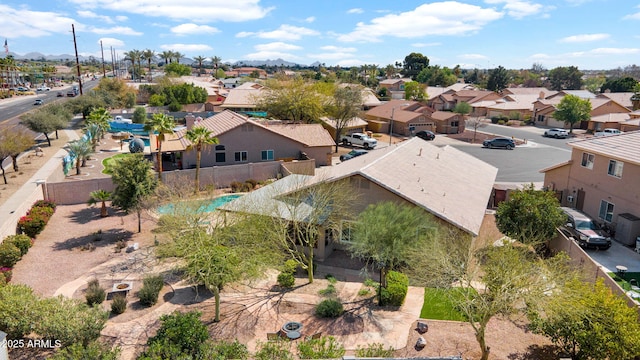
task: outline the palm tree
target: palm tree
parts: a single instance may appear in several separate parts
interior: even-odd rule
[[[106,133],[109,131],[110,127],[109,120],[111,119],[111,115],[108,110],[103,107],[98,108],[93,110],[89,115],[87,121],[88,124],[95,124],[99,126],[100,132],[100,138],[104,138]]]
[[[217,72],[221,59],[220,57],[216,56],[212,56],[211,59],[212,63],[214,68],[213,77],[217,78]]]
[[[125,55],[125,59],[131,61],[132,65],[132,79],[135,83],[135,70],[136,62],[140,63],[139,62],[139,60],[141,56],[141,51],[135,49],[124,53],[126,54]]]
[[[183,55],[185,54],[183,54],[179,52],[173,52],[173,56],[178,64],[180,63],[180,59],[185,56]]]
[[[202,126],[198,126],[194,127],[186,132],[186,137],[191,143],[187,149],[191,151],[194,147],[197,153],[196,162],[195,185],[195,191],[196,195],[200,189],[200,173],[201,153],[204,145],[216,144],[220,143],[216,137],[212,137],[213,132],[206,128]]]
[[[171,51],[163,51],[159,56],[164,60],[166,66],[169,62],[173,57],[173,52]]]
[[[97,144],[99,140],[101,131],[99,125],[95,123],[87,123],[84,128],[85,132],[88,133],[91,138],[91,142],[92,150],[93,151],[95,152]]]
[[[198,75],[199,77],[202,73],[202,64],[205,59],[206,61],[206,58],[202,56],[199,55],[199,56],[194,57],[194,59],[199,65],[199,70]]]
[[[85,163],[87,157],[93,152],[91,146],[88,141],[82,140],[76,140],[68,144],[65,149],[69,154],[73,158],[75,158],[76,164],[76,175],[81,175],[81,164]]]
[[[101,202],[101,208],[100,217],[107,217],[108,215],[106,205],[106,201],[111,200],[111,193],[105,190],[100,189],[90,193],[90,198],[87,205],[94,205],[98,202]]]
[[[148,65],[149,75],[149,82],[152,82],[151,67],[151,62],[155,56],[155,52],[153,50],[147,49],[142,52],[142,58],[146,60]]]
[[[151,132],[156,133],[157,161],[158,177],[159,181],[162,181],[162,153],[161,151],[162,143],[165,139],[165,134],[169,134],[173,133],[173,129],[175,126],[175,122],[173,117],[163,113],[157,113],[153,114],[152,118],[145,123],[144,130]]]

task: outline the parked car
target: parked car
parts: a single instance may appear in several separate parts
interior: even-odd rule
[[[38,92],[50,91],[51,89],[49,87],[43,86],[41,86],[36,89],[37,93]]]
[[[346,146],[349,145],[357,145],[362,146],[366,149],[374,149],[377,145],[377,140],[370,137],[366,134],[362,133],[352,133],[350,134],[343,135],[341,139],[341,143]]]
[[[345,161],[361,155],[367,154],[368,152],[369,151],[358,149],[353,149],[355,150],[351,150],[349,153],[341,155],[340,157],[340,161]]]
[[[622,131],[619,130],[614,128],[606,128],[601,131],[595,133],[594,136],[599,137],[604,136],[608,136],[622,134]]]
[[[567,130],[558,128],[552,128],[554,129],[549,129],[544,132],[544,136],[546,137],[559,138],[566,138],[569,136],[569,132]]]
[[[43,105],[44,103],[45,102],[41,99],[36,99],[33,105]]]
[[[514,140],[509,138],[493,138],[495,139],[491,139],[483,141],[483,147],[490,148],[490,149],[495,148],[503,148],[509,150],[510,150],[514,149],[516,145]]]
[[[57,97],[64,97],[64,92],[60,91],[57,92]]]
[[[561,207],[562,211],[567,215],[567,222],[561,228],[565,234],[572,238],[583,248],[596,248],[604,250],[609,249],[612,243],[611,239],[605,231],[592,219],[587,215],[579,210],[567,207]]]
[[[431,131],[425,130],[421,130],[423,131],[418,131],[415,135],[415,136],[427,141],[434,140],[435,138],[435,133],[434,133]]]
[[[23,87],[21,86],[17,88],[17,91],[20,92],[26,92],[30,90],[26,87]]]
[[[67,97],[75,97],[77,95],[75,91],[71,90],[70,89],[67,93]]]

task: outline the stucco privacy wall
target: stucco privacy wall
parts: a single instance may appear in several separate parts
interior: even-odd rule
[[[26,214],[34,203],[38,200],[43,200],[43,194],[41,186],[33,184],[33,189],[20,205],[13,210],[8,216],[8,218],[4,219],[0,224],[0,243],[6,237],[10,235],[15,235],[17,228],[17,224],[20,218]]]

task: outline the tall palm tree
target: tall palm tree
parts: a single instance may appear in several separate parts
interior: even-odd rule
[[[191,151],[194,147],[197,153],[196,160],[195,187],[195,191],[196,195],[200,189],[200,173],[201,153],[204,145],[218,144],[219,140],[215,137],[212,136],[213,132],[202,126],[194,127],[186,132],[186,137],[191,143],[187,149]]]
[[[131,61],[132,65],[132,79],[135,83],[135,69],[136,63],[140,64],[139,63],[141,55],[141,51],[135,49],[124,53],[126,54],[125,55],[125,59]]]
[[[179,52],[173,52],[173,56],[178,64],[180,63],[180,59],[185,56],[183,55],[185,54],[183,54]]]
[[[156,157],[157,161],[158,177],[159,181],[162,181],[162,150],[161,152],[162,143],[165,139],[165,134],[169,134],[173,133],[173,129],[175,126],[175,121],[173,117],[163,113],[156,113],[145,123],[144,130],[147,131],[152,132],[156,134],[156,142],[157,152]]]
[[[213,66],[214,70],[213,75],[213,77],[217,78],[217,72],[219,65],[221,61],[221,58],[217,56],[212,56],[211,59]]]
[[[108,215],[106,205],[106,201],[111,200],[111,193],[105,190],[100,189],[90,193],[90,198],[88,202],[89,205],[94,205],[98,202],[101,202],[101,208],[100,217],[107,217]]]
[[[171,51],[164,51],[158,55],[164,60],[166,66],[169,62],[173,57],[173,52]]]
[[[99,107],[99,108],[92,110],[87,119],[87,124],[95,124],[99,126],[100,132],[100,138],[104,138],[106,133],[109,131],[110,127],[109,120],[111,120],[111,115],[108,110],[103,107]]]
[[[85,163],[87,157],[93,152],[91,146],[88,141],[82,140],[76,140],[68,144],[65,149],[73,159],[75,157],[76,175],[80,175],[81,171],[80,169],[82,164]]]
[[[90,142],[92,147],[92,151],[94,151],[95,152],[97,144],[99,140],[101,131],[99,125],[95,123],[87,123],[84,128],[85,132],[88,133],[91,138]]]
[[[205,59],[206,61],[206,58],[200,55],[195,57],[194,56],[194,60],[199,63],[199,69],[198,76],[201,76],[202,72],[202,64]]]
[[[149,82],[152,82],[151,66],[151,62],[155,56],[156,55],[154,51],[149,49],[147,49],[142,52],[142,58],[146,60],[147,62],[149,74]]]

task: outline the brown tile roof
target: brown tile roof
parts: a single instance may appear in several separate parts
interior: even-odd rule
[[[383,119],[390,120],[393,111],[393,120],[404,123],[408,122],[420,116],[423,116],[422,112],[418,112],[415,110],[426,108],[420,103],[415,101],[395,100],[391,100],[391,101],[371,109],[366,112],[366,115]]]
[[[632,92],[620,92],[616,93],[602,93],[597,95],[597,97],[605,97],[615,101],[620,104],[628,108],[632,108],[633,104],[632,106],[631,97],[635,94]]]
[[[440,121],[449,119],[458,116],[458,114],[450,111],[437,111],[432,114],[431,113],[431,118],[435,120],[440,120]]]
[[[319,124],[284,124],[282,125],[269,125],[265,126],[268,130],[281,135],[305,145],[307,147],[335,146],[335,142],[332,138],[328,131]]]
[[[569,142],[568,144],[575,149],[581,150],[598,154],[621,160],[625,162],[632,163],[636,165],[640,165],[640,130],[615,135],[600,137],[595,137]]]

